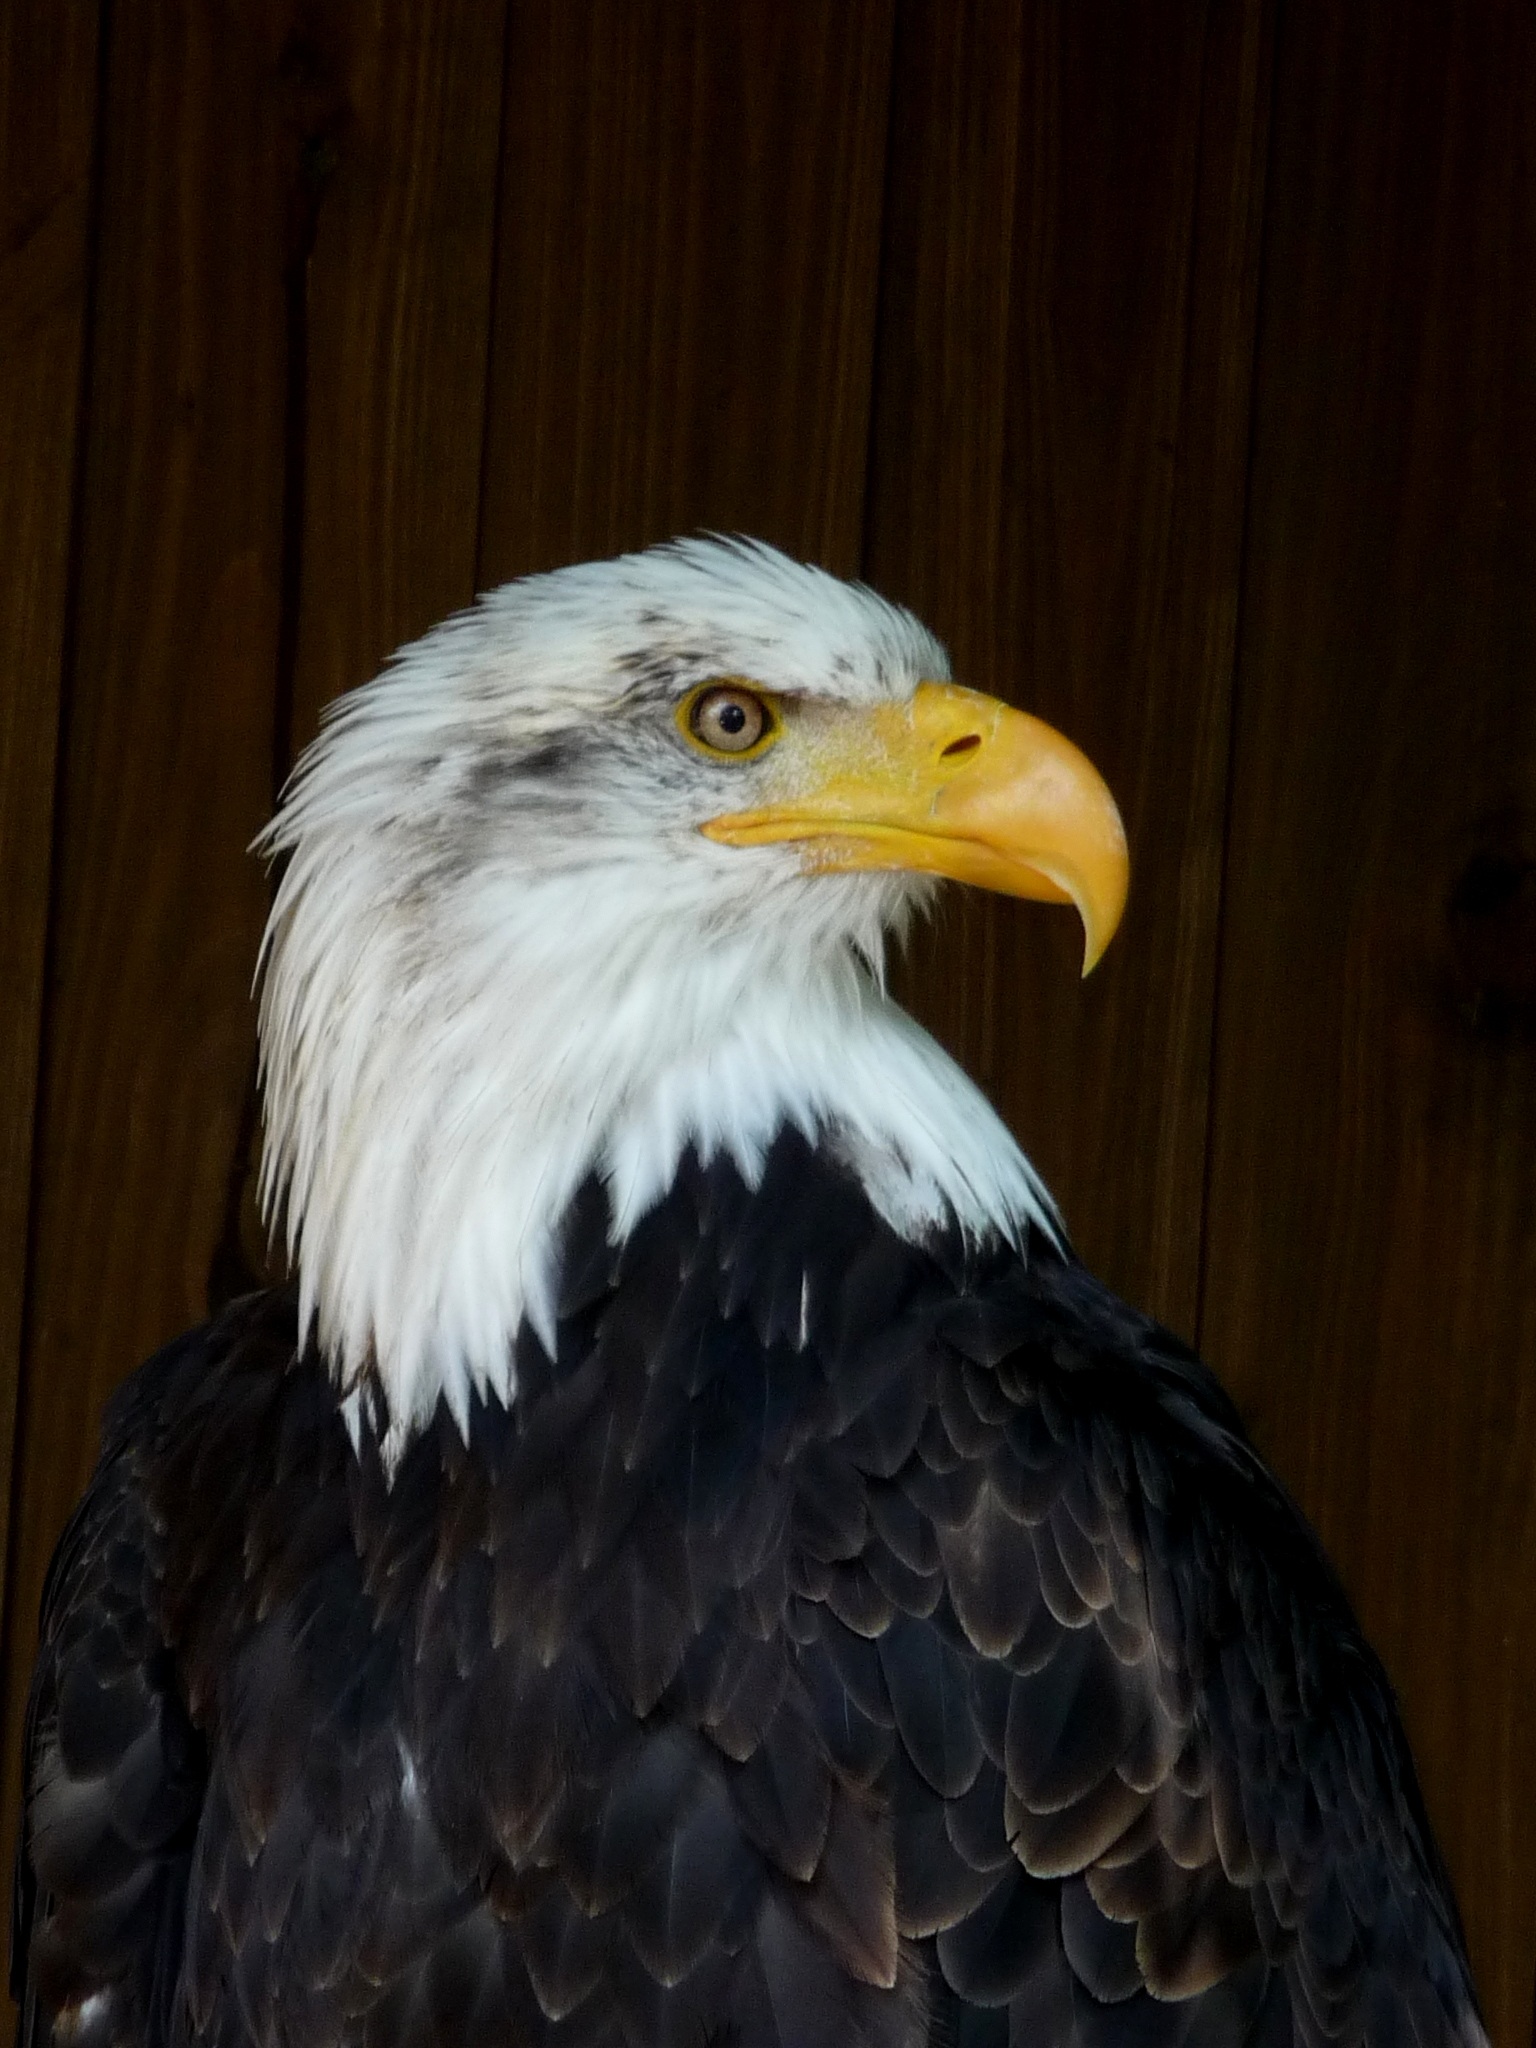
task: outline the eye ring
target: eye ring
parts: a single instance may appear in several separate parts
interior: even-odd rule
[[[678,707],[677,722],[682,733],[697,750],[717,760],[741,761],[755,758],[771,746],[778,735],[779,722],[771,703],[751,685],[729,678],[715,678],[690,693]]]

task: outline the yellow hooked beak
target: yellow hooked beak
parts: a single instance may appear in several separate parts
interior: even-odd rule
[[[1123,825],[1112,796],[1087,757],[1048,724],[981,693],[925,681],[907,702],[808,717],[802,730],[787,729],[763,766],[766,804],[713,818],[700,829],[712,840],[739,847],[798,841],[806,868],[815,871],[893,869],[931,873],[1014,896],[1076,905],[1085,931],[1084,975],[1097,963],[1120,921],[1128,886],[1129,864]]]

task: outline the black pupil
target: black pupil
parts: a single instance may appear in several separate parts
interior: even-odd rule
[[[718,716],[721,729],[727,734],[736,735],[743,731],[747,723],[746,710],[737,702],[727,702],[720,708]]]

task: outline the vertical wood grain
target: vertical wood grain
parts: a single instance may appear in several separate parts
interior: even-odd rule
[[[1495,2042],[1528,2038],[1536,1935],[1536,1754],[1529,1703],[1536,1692],[1536,474],[1536,145],[1536,21],[1513,0],[1440,7],[1291,0],[1277,63],[1223,960],[1203,1341],[1334,1554],[1401,1695],[1431,1811],[1454,1872]]]
[[[1067,730],[1103,768],[1126,813],[1134,866],[1124,931],[1091,981],[1078,983],[1081,935],[1065,915],[990,899],[945,906],[936,932],[918,941],[905,984],[919,1012],[988,1088],[1055,1190],[1080,1250],[1117,1287],[1187,1332],[1195,1321],[1214,965],[1271,31],[1268,6],[1041,4],[909,0],[900,16],[866,567],[871,581],[917,608],[948,642],[960,679],[1019,701]]]
[[[16,0],[0,14],[0,537],[0,1036],[0,1559],[4,1556],[10,1505],[10,1472],[21,1329],[49,886],[56,751],[65,645],[69,550],[88,293],[92,143],[99,27],[96,0]]]
[[[103,119],[101,212],[68,743],[62,770],[29,1309],[24,1349],[6,1641],[6,1823],[14,1828],[21,1716],[41,1581],[54,1540],[94,1461],[96,1416],[109,1389],[153,1346],[202,1314],[204,1273],[247,1066],[247,986],[264,890],[242,849],[267,805],[281,454],[281,205],[283,149],[270,19],[249,9],[115,9]]]
[[[7,1827],[14,1826],[21,1709],[42,1575],[55,1536],[92,1463],[99,1406],[114,1384],[156,1344],[200,1317],[240,1171],[253,1036],[250,982],[267,886],[246,845],[270,809],[274,779],[332,691],[366,677],[393,644],[469,598],[473,589],[502,73],[502,10],[471,0],[443,0],[392,14],[273,0],[260,7],[124,10],[108,70],[98,327],[79,582],[78,675],[63,781],[48,1079],[39,1126],[41,1172],[7,1643]]]
[[[374,674],[390,651],[473,598],[489,340],[506,11],[503,0],[430,0],[371,19],[343,0],[331,0],[318,53],[345,90],[347,110],[310,264],[302,573],[291,740],[295,751],[314,735],[323,703]]]
[[[485,480],[482,583],[655,541],[701,526],[749,531],[845,571],[856,568],[862,507],[892,25],[889,0],[856,0],[832,10],[813,0],[645,0],[519,0],[511,12],[496,319]]]

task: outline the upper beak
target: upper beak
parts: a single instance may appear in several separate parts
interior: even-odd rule
[[[712,839],[739,847],[794,840],[803,844],[805,865],[816,870],[901,869],[932,873],[1016,896],[1075,904],[1085,930],[1084,974],[1097,963],[1120,921],[1130,876],[1126,840],[1117,807],[1101,777],[1078,748],[1045,723],[988,696],[951,685],[924,682],[908,701],[854,712],[802,748],[779,744],[770,785],[779,801],[712,819],[701,828]]]

